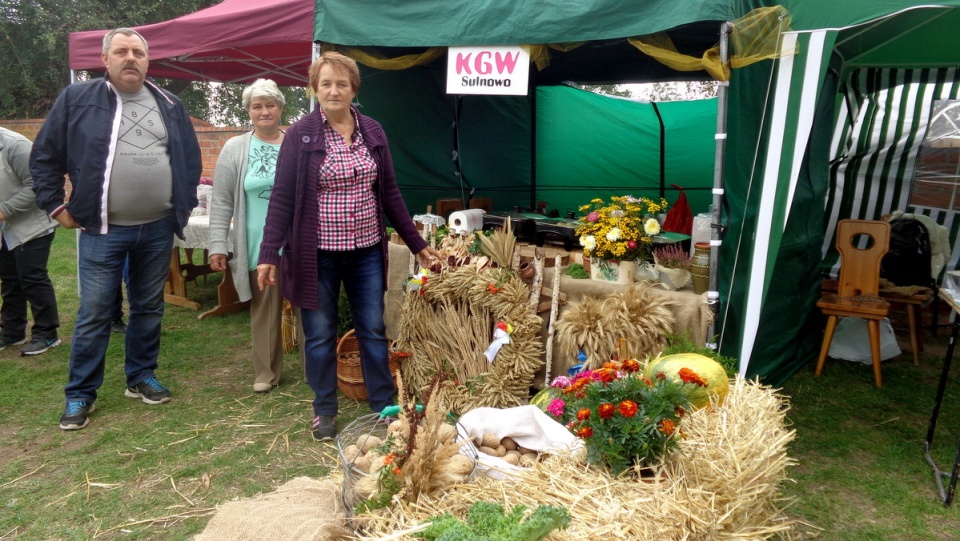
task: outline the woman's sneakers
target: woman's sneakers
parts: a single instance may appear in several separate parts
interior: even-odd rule
[[[314,417],[311,427],[314,440],[319,441],[332,441],[336,435],[335,417],[318,415]]]

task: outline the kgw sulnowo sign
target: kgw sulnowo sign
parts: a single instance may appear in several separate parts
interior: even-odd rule
[[[468,47],[448,47],[447,94],[514,95],[524,95],[528,94],[529,56],[520,46],[472,46]]]

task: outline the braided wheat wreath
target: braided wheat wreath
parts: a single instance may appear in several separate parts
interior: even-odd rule
[[[538,334],[543,321],[528,305],[529,289],[514,272],[501,268],[478,269],[472,266],[465,266],[430,275],[422,290],[406,293],[401,310],[396,349],[409,355],[401,365],[401,374],[408,388],[417,396],[426,391],[431,380],[439,374],[445,377],[440,389],[441,399],[448,409],[461,414],[474,408],[483,406],[505,408],[527,403],[534,375],[543,364],[543,346]],[[491,341],[495,325],[501,321],[512,326],[511,342],[502,347],[491,364],[483,354]]]

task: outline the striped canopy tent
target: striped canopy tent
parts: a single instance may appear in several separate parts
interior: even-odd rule
[[[960,23],[960,0],[918,5],[898,0],[831,2],[824,0],[789,0],[784,3],[784,18],[792,17],[792,29],[782,34],[779,60],[734,71],[730,89],[729,144],[738,151],[729,153],[725,159],[726,201],[730,225],[721,248],[721,350],[740,359],[740,373],[777,385],[818,354],[822,325],[816,306],[823,274],[836,274],[838,258],[833,247],[836,221],[847,218],[876,219],[897,210],[928,215],[949,229],[953,252],[947,268],[957,268],[960,255],[957,244],[960,221],[955,210],[911,205],[910,194],[919,151],[936,100],[958,98],[960,54],[955,35]]]

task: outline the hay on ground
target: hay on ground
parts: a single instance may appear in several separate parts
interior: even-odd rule
[[[473,502],[481,500],[498,502],[507,507],[520,504],[533,508],[540,504],[564,505],[573,518],[567,530],[553,532],[547,540],[723,540],[791,539],[796,524],[785,515],[781,486],[787,479],[787,467],[795,463],[787,456],[787,444],[794,439],[794,431],[786,429],[784,401],[776,392],[755,382],[736,381],[723,405],[696,411],[685,418],[681,427],[685,435],[680,452],[663,465],[664,476],[651,483],[628,477],[613,477],[603,470],[583,465],[582,456],[564,455],[550,456],[508,483],[481,476],[473,483],[451,486],[445,494],[396,504],[393,508],[365,516],[365,530],[358,535],[362,540],[415,539],[410,533],[429,518],[446,512],[463,519]]]

